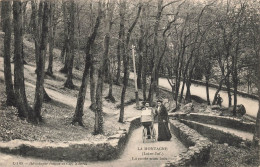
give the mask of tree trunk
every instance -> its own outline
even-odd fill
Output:
[[[32,10],[31,19],[32,19],[31,23],[32,27],[34,40],[35,46],[35,54],[36,64],[36,68],[35,72],[38,73],[38,67],[37,65],[39,61],[40,49],[40,40],[41,42],[40,34],[42,30],[42,27],[37,25],[42,25],[43,11],[43,4],[41,3],[39,4],[39,8],[37,13],[37,7],[35,2],[32,2],[31,4]],[[43,87],[43,97],[45,102],[47,102],[51,101],[51,99]]]
[[[107,12],[105,20],[105,30],[104,47],[104,52],[103,54],[101,66],[98,71],[98,78],[96,92],[96,111],[95,116],[96,114],[95,123],[94,134],[99,134],[103,133],[103,124],[104,124],[102,112],[103,110],[102,95],[103,97],[103,85],[104,81],[106,78],[107,73],[110,73],[107,70],[109,62],[109,56],[108,58],[109,51],[110,39],[110,35],[112,27],[113,22],[112,21],[113,17],[114,7],[115,6],[113,2],[107,4]]]
[[[191,95],[191,91],[190,90],[191,84],[192,76],[194,69],[195,65],[195,61],[194,64],[191,64],[192,66],[189,72],[189,73],[186,84],[187,87],[185,99],[185,102],[188,103],[192,102]],[[195,60],[196,62],[196,59]]]
[[[210,76],[206,75],[206,94],[207,100],[207,104],[210,105],[210,101],[209,92],[209,77]]]
[[[120,54],[124,55],[123,56],[124,74],[122,90],[120,102],[121,103],[120,107],[120,111],[119,122],[123,122],[124,118],[124,105],[125,97],[126,87],[125,82],[127,81],[126,78],[128,77],[127,74],[127,68],[129,68],[125,66],[126,64],[126,56],[125,38],[125,27],[124,29],[125,22],[125,18],[126,2],[124,1],[120,1],[120,12],[119,10],[120,14],[120,30],[119,34],[121,31],[121,41],[123,42],[120,42],[121,47],[120,48]],[[117,74],[118,76],[118,73]]]
[[[142,88],[142,84],[141,80],[142,76],[141,77],[142,73],[142,69],[143,65],[142,67],[143,62],[142,64],[143,58],[142,54],[139,54],[138,60],[138,64],[137,77],[137,85],[138,89],[141,89]]]
[[[142,76],[143,60],[143,44],[144,32],[143,19],[141,16],[140,32],[140,37],[138,43],[138,63],[137,68],[138,66],[137,73],[137,85],[138,89],[141,89],[142,88],[142,84],[141,79],[142,81]],[[143,9],[144,11],[144,8]]]
[[[115,103],[115,99],[113,95],[113,71],[111,63],[107,63],[109,64],[109,92],[107,96],[106,95],[106,100],[111,101],[109,102]]]
[[[85,100],[86,91],[87,87],[87,80],[89,72],[89,70],[93,62],[91,56],[90,51],[94,43],[98,32],[97,33],[100,24],[101,18],[101,12],[99,8],[99,11],[94,28],[94,29],[90,37],[89,37],[87,42],[85,51],[86,55],[85,62],[85,66],[83,74],[81,86],[78,94],[77,103],[75,111],[72,122],[72,124],[78,123],[79,125],[83,126],[82,115],[83,117],[83,111]],[[100,8],[100,4],[99,7]]]
[[[67,62],[66,61],[65,58],[66,60],[65,54],[66,56],[67,44],[67,37],[63,37],[65,38],[63,43],[63,47],[62,48],[60,57],[63,63]],[[59,71],[63,72],[64,69],[63,68]],[[65,63],[64,65],[66,65]],[[65,66],[64,67],[65,69]]]
[[[257,114],[256,123],[254,136],[253,138],[255,147],[257,151],[258,157],[259,158],[258,161],[259,163],[260,159],[260,107],[259,108]],[[258,81],[257,83],[258,91],[258,96],[259,106],[260,106],[260,63],[260,58],[259,54],[257,54],[258,60],[258,71],[257,75],[258,79],[257,77]]]
[[[226,76],[223,77],[225,78],[222,78],[219,84],[217,91],[215,93],[214,98],[212,104],[213,105],[217,104],[216,103],[218,93],[219,93],[222,88],[223,83],[226,79],[228,75],[229,75],[231,71],[228,71]]]
[[[125,45],[125,49],[123,49],[123,55],[124,71],[123,84],[121,96],[121,102],[120,111],[119,122],[123,123],[124,121],[124,105],[126,89],[128,84],[129,76],[129,57],[128,53],[129,49],[129,44],[132,31],[134,28],[139,18],[142,7],[140,3],[139,5],[138,12],[136,17],[134,21],[128,30]],[[124,8],[121,9],[125,9],[125,1],[124,3]]]
[[[95,83],[96,85],[95,76],[95,71],[96,71],[94,67],[94,65],[95,64],[91,63],[90,70],[90,94],[91,102],[90,109],[93,111],[95,111],[96,107],[95,96],[95,86],[96,88]],[[91,60],[93,63],[93,56],[91,56]]]
[[[102,113],[103,109],[102,97],[103,93],[103,84],[105,77],[105,70],[107,66],[105,65],[109,62],[108,61],[109,43],[110,39],[109,33],[106,33],[104,41],[104,50],[101,67],[100,68],[98,71],[98,78],[96,92],[96,120],[97,120],[95,125],[94,134],[99,134],[103,133],[103,117]]]
[[[14,88],[18,111],[18,116],[22,118],[28,118],[28,112],[31,112],[32,108],[29,108],[25,91],[24,76],[24,69],[22,53],[22,37],[21,33],[22,25],[22,20],[21,1],[19,0],[13,2],[13,16],[14,36]]]
[[[53,57],[54,41],[54,36],[55,32],[54,27],[54,15],[55,7],[55,3],[51,2],[50,4],[49,17],[50,17],[49,22],[49,27],[50,25],[49,30],[49,59],[48,66],[46,74],[52,76],[53,76]]]
[[[39,3],[44,3],[44,8],[42,25],[39,26],[42,26],[41,39],[39,51],[40,52],[37,64],[37,76],[35,92],[34,106],[33,109],[34,113],[30,115],[29,116],[29,120],[33,122],[38,123],[42,121],[41,110],[43,102],[44,94],[44,74],[45,64],[46,50],[48,34],[48,21],[49,15],[48,17],[49,7],[48,9],[49,4],[46,2],[41,2]]]
[[[158,69],[158,58],[159,54],[158,37],[158,33],[161,17],[162,12],[163,8],[162,9],[163,0],[159,0],[157,5],[157,14],[155,23],[154,27],[154,31],[153,48],[153,66],[151,76],[151,82],[149,92],[148,99],[149,97],[150,106],[153,102],[153,100],[154,94],[157,88],[157,78],[156,74]]]
[[[146,93],[147,87],[147,62],[148,64],[147,55],[148,48],[146,45],[145,53],[144,53],[145,55],[142,62],[143,63],[142,66],[143,66],[142,71],[142,85],[143,97],[143,101],[146,101],[147,99]]]
[[[121,69],[121,54],[123,54],[122,49],[124,45],[122,42],[122,41],[124,37],[125,25],[124,26],[125,22],[124,18],[125,16],[125,11],[121,8],[125,8],[124,4],[122,3],[120,3],[120,10],[119,8],[120,16],[120,27],[118,36],[117,53],[117,69],[116,82],[114,82],[118,85],[120,85]]]
[[[226,83],[228,98],[228,106],[230,107],[232,104],[232,98],[230,84],[230,75],[228,75],[225,81]]]
[[[89,54],[89,52],[90,48],[88,46],[86,50],[85,66],[83,74],[81,86],[78,94],[77,103],[75,111],[72,122],[72,124],[78,123],[81,126],[83,126],[83,122],[82,118],[83,114],[83,110],[84,106],[86,93],[87,87],[87,80],[90,68],[92,63],[91,58],[91,54]]]
[[[7,97],[6,104],[9,106],[15,106],[16,104],[13,85],[11,67],[11,60],[10,62],[11,56],[11,16],[10,18],[11,12],[11,2],[9,1],[2,1],[1,3],[2,7],[1,12],[2,10],[2,17],[3,22],[2,24],[4,33],[5,31],[4,40],[4,76],[5,80],[6,92]]]
[[[67,79],[64,84],[64,87],[71,89],[73,89],[75,87],[72,80],[73,79],[73,75],[72,70],[73,72],[74,53],[74,33],[75,13],[75,4],[74,0],[72,0],[70,3],[70,8],[69,12],[70,20],[68,26],[69,35],[68,44],[68,49],[67,53],[68,61],[68,68]]]
[[[141,73],[142,81],[142,85],[143,97],[143,101],[146,101],[147,99],[146,93],[147,87],[147,76],[148,58],[148,42],[149,26],[148,22],[146,22],[143,20],[148,18],[148,8],[144,7],[142,11],[142,18],[141,20],[140,33],[142,37],[142,33],[145,33],[143,35],[145,39],[143,41],[145,42],[141,45],[145,46],[141,49],[140,48],[140,53],[141,53],[143,58],[142,59],[142,65],[141,63],[142,69],[142,75]],[[144,32],[141,29],[142,29],[145,28],[145,30]]]
[[[22,25],[21,34],[22,38],[21,36],[22,40],[22,52],[23,64],[28,64],[25,60],[24,46],[23,42],[25,29],[25,15],[26,11],[27,1],[23,1],[25,2],[22,1],[22,7],[21,6],[22,10],[21,8],[22,12],[22,18],[21,16],[22,21]]]
[[[63,16],[64,26],[64,41],[62,50],[61,54],[60,58],[61,57],[64,63],[64,67],[59,71],[62,73],[67,74],[68,72],[68,66],[69,60],[68,53],[69,41],[68,36],[69,36],[68,34],[69,32],[68,28],[69,28],[67,15],[68,15],[67,9],[67,5],[66,3],[68,2],[64,1],[62,3]]]
[[[3,1],[0,3],[1,7],[1,24],[0,22],[1,26],[0,24],[1,28],[0,26],[1,30],[5,31],[4,30],[4,21],[5,15],[5,11],[3,7],[4,5],[3,6]]]
[[[185,103],[190,103],[191,101],[191,94],[190,89],[191,83],[189,79],[188,79],[186,83],[187,91],[186,89]]]
[[[179,103],[181,103],[183,98],[184,89],[186,84],[186,76],[184,76],[182,84],[182,86],[179,99]],[[186,87],[187,87],[187,86],[186,85]]]

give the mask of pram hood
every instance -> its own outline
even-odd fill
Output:
[[[144,109],[143,109],[141,113],[141,115],[153,115],[153,110],[150,108],[146,109],[148,108]]]

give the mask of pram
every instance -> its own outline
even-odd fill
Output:
[[[151,139],[152,141],[156,141],[156,131],[153,125],[154,123],[154,116],[153,109],[151,108],[145,108],[147,109],[143,109],[141,115],[141,122],[144,127],[143,129],[142,136],[143,142],[146,142],[147,139]],[[150,134],[148,134],[147,128],[150,132]]]

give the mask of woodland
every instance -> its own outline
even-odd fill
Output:
[[[166,78],[171,86],[171,97],[174,101],[176,108],[182,103],[188,103],[192,101],[192,96],[190,88],[194,80],[204,82],[207,95],[207,105],[214,105],[218,94],[224,87],[228,94],[228,103],[233,112],[233,116],[236,116],[238,91],[259,96],[260,26],[260,2],[256,0],[141,0],[134,1],[128,0],[26,0],[5,1],[1,0],[1,30],[4,34],[1,55],[4,59],[4,66],[5,104],[16,108],[18,118],[34,125],[44,124],[46,118],[43,117],[43,105],[53,100],[45,89],[45,80],[59,80],[59,75],[64,74],[65,78],[64,82],[60,85],[61,89],[72,90],[77,100],[69,121],[73,125],[82,127],[86,126],[83,115],[87,116],[84,110],[87,95],[89,98],[89,108],[94,115],[92,121],[93,125],[92,134],[97,135],[104,133],[104,103],[114,103],[118,102],[120,111],[116,121],[123,124],[125,120],[125,107],[130,89],[136,95],[132,97],[134,102],[147,101],[152,105],[162,96],[158,81],[160,77]],[[25,84],[26,76],[24,67],[28,64],[33,64],[37,67],[34,72],[36,77],[35,81],[34,96],[28,100]],[[254,136],[254,141],[258,147],[260,135],[260,110],[256,119],[256,130]],[[214,84],[218,87],[213,99],[209,98],[209,84]],[[26,51],[25,39],[32,44],[34,49],[30,52]],[[136,71],[136,89],[129,88],[134,85],[130,76]],[[75,84],[75,79],[80,80],[79,84]],[[54,49],[59,49],[58,54]],[[105,87],[109,91],[104,91]]]

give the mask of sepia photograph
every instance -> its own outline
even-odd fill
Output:
[[[260,162],[260,26],[260,0],[0,0],[0,152],[0,167],[181,167],[260,167]]]

